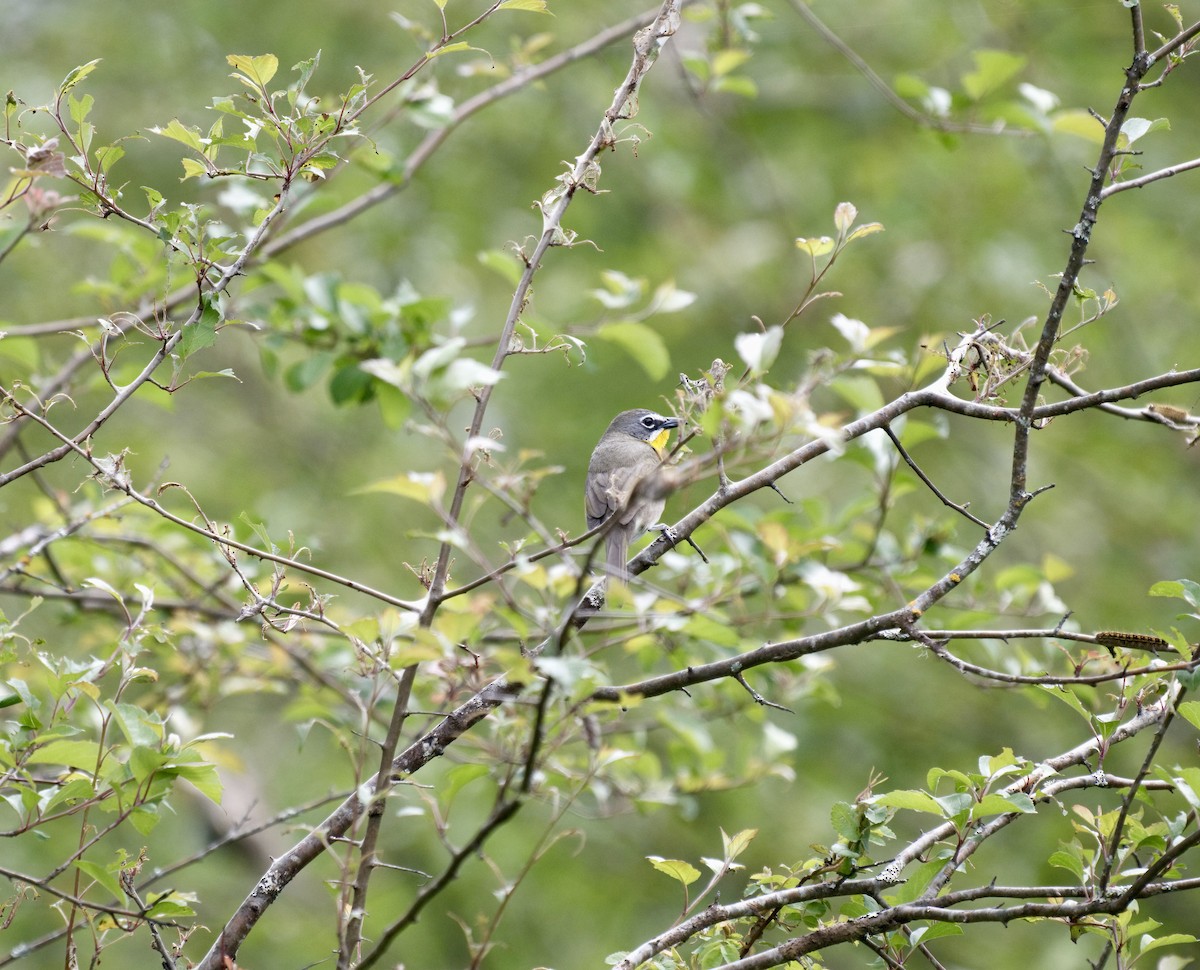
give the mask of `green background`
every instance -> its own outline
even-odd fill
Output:
[[[733,336],[791,311],[808,273],[792,239],[831,233],[833,206],[847,199],[888,230],[851,248],[830,283],[845,297],[819,305],[792,329],[772,380],[785,387],[815,350],[839,339],[827,322],[834,311],[897,331],[894,347],[938,346],[983,314],[1013,322],[1042,314],[1066,253],[1096,148],[1074,135],[946,135],[919,128],[891,107],[784,2],[768,2],[745,74],[758,86],[757,98],[694,91],[678,56],[703,38],[690,26],[670,46],[644,86],[637,121],[651,136],[603,157],[602,195],[577,198],[565,223],[595,245],[552,251],[536,281],[532,314],[552,331],[602,318],[589,294],[607,268],[696,293],[693,306],[653,322],[672,355],[668,378],[655,383],[619,346],[597,340],[569,367],[557,355],[510,359],[488,415],[511,455],[532,448],[563,469],[536,496],[543,522],[582,532],[581,477],[593,442],[615,411],[670,400],[676,371],[694,374],[718,356],[734,360]],[[828,804],[853,799],[874,767],[896,787],[920,786],[930,764],[968,768],[1005,745],[1032,759],[1058,752],[1069,716],[1050,701],[974,688],[904,645],[869,644],[841,651],[827,691],[807,699],[795,714],[751,712],[796,739],[792,773],[737,790],[700,793],[671,808],[572,819],[582,836],[556,845],[516,898],[494,966],[591,966],[666,926],[681,905],[675,886],[644,863],[645,854],[691,859],[719,853],[718,830],[762,829],[744,861],[751,870],[807,855],[810,842],[829,842]],[[334,408],[322,384],[296,394],[260,366],[261,337],[247,328],[228,333],[199,360],[206,369],[234,368],[239,381],[202,381],[171,400],[142,393],[96,438],[100,448],[131,446],[134,473],[148,477],[163,459],[213,518],[234,519],[245,511],[278,534],[294,529],[324,567],[410,598],[419,591],[403,563],[436,553],[411,505],[355,490],[400,470],[437,464],[426,440],[385,426],[375,408]],[[356,64],[383,81],[405,69],[421,52],[388,12],[434,24],[432,3],[29,2],[8,1],[0,15],[0,86],[38,104],[75,64],[104,59],[87,84],[102,139],[179,119],[206,128],[208,99],[233,89],[225,54],[274,52],[283,68],[322,51],[313,91],[338,92],[353,82]],[[541,230],[533,203],[586,143],[629,61],[623,42],[491,107],[454,134],[409,187],[369,213],[288,253],[286,262],[390,290],[404,281],[474,311],[466,336],[495,335],[507,309],[511,288],[477,258]],[[1200,574],[1193,487],[1200,451],[1160,428],[1090,413],[1060,419],[1035,436],[1031,485],[1050,483],[989,569],[1056,556],[1075,569],[1055,590],[1084,629],[1169,629],[1178,607],[1146,596],[1151,582]],[[1018,79],[1054,92],[1065,106],[1109,111],[1131,51],[1127,11],[1116,2],[888,2],[815,4],[827,24],[887,81],[905,73],[957,91],[977,49],[1006,49],[1029,59]],[[1117,289],[1123,305],[1083,334],[1093,364],[1078,379],[1094,389],[1196,364],[1195,236],[1200,200],[1192,174],[1106,202],[1083,282]],[[75,231],[89,219],[69,214],[0,269],[0,328],[111,310],[74,284],[107,273],[106,254]],[[224,700],[197,729],[275,737],[276,759],[247,767],[275,805],[344,787],[338,749],[319,728],[299,739],[293,727],[263,716],[284,701],[250,695]],[[942,489],[988,519],[1007,501],[1009,431],[949,419],[949,439],[917,456]],[[553,53],[642,8],[624,2],[571,0],[549,18],[520,13],[497,18],[470,40],[500,59],[539,31]],[[1063,931],[989,928],[943,944],[946,966],[1004,968],[1083,960]],[[327,936],[330,898],[312,872],[294,890],[312,900],[303,921],[294,900],[272,912],[242,955],[246,967],[306,965],[313,923]],[[1189,64],[1134,112],[1172,120],[1172,130],[1145,138],[1146,171],[1200,154],[1196,72]],[[180,145],[153,136],[130,145],[119,177],[184,200],[210,188],[178,181]],[[862,500],[870,478],[855,462],[824,461],[782,482],[785,493],[840,509]],[[465,966],[461,930],[437,906],[395,956],[409,967]],[[199,875],[210,928],[249,890],[259,870],[234,858]],[[491,82],[485,54],[448,55],[434,66],[439,87],[458,101]],[[712,723],[693,726],[738,762],[753,759],[763,734]],[[482,867],[467,867],[450,908],[469,921],[493,886]],[[397,863],[436,870],[439,850],[414,825],[413,842],[389,845]],[[1003,881],[1063,878],[982,853],[973,864]],[[398,123],[372,133],[380,152],[403,158],[424,132]],[[16,531],[28,515],[31,492],[13,487],[0,494],[0,522]],[[712,492],[704,481],[671,498],[667,517],[677,518]],[[370,182],[360,170],[316,200],[321,209]],[[412,881],[379,879],[376,907],[411,893]],[[928,495],[906,497],[892,515],[938,514]],[[69,490],[85,472],[66,461],[49,474]],[[863,950],[828,953],[832,967],[866,966]],[[1186,387],[1154,399],[1194,409],[1197,395]],[[540,806],[514,824],[528,838],[549,809]],[[521,840],[501,837],[493,851],[514,865]],[[76,352],[78,338],[60,336],[47,357]],[[466,831],[474,807],[464,793],[454,821]],[[452,21],[481,6],[449,2]],[[1148,9],[1149,22],[1170,34],[1168,18]],[[961,604],[950,598],[941,621],[950,626]],[[364,609],[351,594],[339,594],[339,609]],[[176,838],[204,842],[180,820]],[[61,954],[23,965],[61,966]],[[987,103],[964,115],[990,121]],[[435,784],[447,763],[419,780]]]

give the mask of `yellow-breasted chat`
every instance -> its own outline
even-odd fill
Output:
[[[611,517],[616,517],[606,535],[605,573],[622,581],[627,580],[626,564],[629,544],[648,529],[663,527],[658,521],[665,507],[665,499],[654,489],[638,489],[638,485],[660,468],[672,428],[678,427],[678,420],[647,409],[635,409],[622,412],[613,419],[592,452],[586,478],[585,501],[588,529],[596,528]]]

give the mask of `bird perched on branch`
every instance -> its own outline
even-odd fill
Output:
[[[665,528],[658,520],[666,504],[660,488],[639,486],[661,467],[671,429],[678,427],[678,420],[647,409],[635,409],[622,412],[613,419],[592,452],[586,479],[585,504],[588,528],[593,529],[615,515],[615,520],[606,535],[605,574],[621,581],[627,580],[626,564],[629,544],[649,528]]]

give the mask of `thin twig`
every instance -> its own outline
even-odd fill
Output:
[[[422,888],[406,912],[386,927],[377,935],[374,948],[364,956],[357,966],[357,970],[368,970],[383,958],[398,935],[413,924],[430,901],[445,889],[456,877],[463,864],[477,853],[491,834],[515,815],[522,803],[518,801],[502,801],[494,807],[488,819],[475,833],[468,843],[454,853],[448,865],[436,879]]]
[[[362,940],[362,931],[367,909],[367,896],[371,877],[376,864],[376,855],[387,796],[394,784],[393,774],[391,769],[404,725],[409,715],[409,703],[416,672],[416,665],[405,666],[398,688],[392,716],[385,739],[380,748],[380,766],[375,777],[370,803],[366,807],[366,825],[359,849],[356,875],[353,884],[348,914],[341,926],[339,951],[337,962],[338,970],[347,970],[356,964],[356,959]]]
[[[1140,787],[1155,766],[1155,759],[1176,710],[1187,692],[1187,687],[1180,686],[1172,706],[1167,710],[1152,739],[1134,782],[1123,797],[1120,810],[1106,847],[1104,864],[1097,881],[1100,892],[1107,892],[1112,876],[1114,864],[1118,861],[1120,843],[1126,836],[1126,829],[1125,825]],[[1200,648],[1195,655],[1200,657]]]
[[[904,461],[943,504],[959,513],[981,528],[988,529],[988,524],[970,512],[966,504],[960,505],[951,500],[936,486],[911,457],[894,432],[890,424],[884,424],[883,428]]]
[[[733,675],[735,680],[746,690],[758,705],[775,709],[790,714],[795,714],[795,711],[785,706],[768,700],[753,688],[748,683],[741,671],[735,671]]]
[[[816,16],[809,4],[801,0],[788,0],[794,10],[825,42],[845,58],[889,104],[907,118],[921,126],[948,133],[956,132],[991,135],[1031,136],[1033,132],[1020,129],[1009,128],[1001,124],[985,125],[956,122],[930,115],[917,109],[898,95],[888,83],[873,70],[867,62]]]
[[[1200,158],[1187,161],[1163,168],[1136,178],[1113,183],[1105,187],[1101,194],[1103,200],[1125,190],[1140,188],[1157,181],[1175,176],[1184,172],[1200,168]]]
[[[154,950],[159,954],[163,970],[175,970],[177,964],[171,951],[163,939],[159,926],[153,920],[147,922]],[[133,882],[132,873],[128,875],[122,872],[121,881],[122,888],[128,897],[136,903],[140,911],[146,912],[147,908]]]

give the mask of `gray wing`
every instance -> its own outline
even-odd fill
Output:
[[[596,474],[592,471],[599,456],[603,464],[605,459],[611,459],[613,449],[597,450],[588,464],[588,482],[583,494],[583,504],[588,516],[588,528],[594,528],[620,508],[626,509],[620,518],[621,525],[628,525],[634,518],[632,510],[625,507],[638,482],[659,467],[659,457],[649,445],[644,445],[644,455],[637,455],[637,460],[629,465],[619,465],[610,471]],[[622,442],[621,452],[626,450],[626,443]]]
[[[615,512],[625,505],[637,482],[646,471],[627,467],[616,469],[612,472],[589,476],[585,496],[585,506],[589,529],[595,528]]]
[[[593,474],[590,466],[585,493],[585,508],[589,529],[594,528],[619,509],[625,507],[631,494],[639,481],[658,467],[659,461],[652,448],[645,446],[647,454],[632,465],[620,466],[606,473]],[[622,525],[627,525],[633,520],[636,510],[625,508],[620,520]]]

